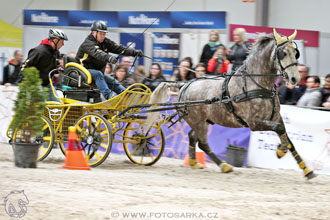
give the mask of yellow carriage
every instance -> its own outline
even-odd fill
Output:
[[[43,131],[43,137],[39,137],[42,141],[42,145],[39,151],[39,161],[44,160],[50,153],[54,145],[58,145],[64,154],[68,146],[68,129],[71,125],[75,127],[82,147],[85,153],[90,166],[95,167],[101,164],[108,156],[114,143],[122,143],[125,153],[132,162],[143,165],[151,165],[158,161],[164,150],[165,142],[160,123],[156,123],[147,129],[145,125],[146,116],[132,114],[128,117],[123,116],[119,116],[119,112],[129,109],[129,112],[136,112],[140,110],[131,106],[147,104],[151,94],[151,90],[142,84],[135,84],[129,87],[122,93],[106,101],[100,101],[98,91],[93,88],[90,74],[87,69],[80,65],[75,63],[68,63],[62,75],[67,84],[74,89],[63,91],[64,97],[57,97],[61,102],[47,101],[42,118],[44,124]],[[20,138],[20,128],[13,131],[7,129],[7,135],[13,143]],[[54,88],[52,85],[52,89],[55,95]],[[57,70],[53,70],[50,75]]]

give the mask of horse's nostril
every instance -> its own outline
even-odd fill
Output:
[[[292,77],[291,80],[293,83],[296,83],[296,78],[294,77]]]

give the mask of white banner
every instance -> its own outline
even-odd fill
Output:
[[[301,108],[294,106],[281,105],[281,114],[283,118],[287,132],[297,151],[308,166],[313,169],[317,173],[323,173],[330,174],[330,112],[326,111],[314,110]],[[283,158],[278,159],[276,155],[276,150],[280,140],[278,136],[275,132],[268,131],[266,132],[252,132],[250,139],[248,157],[248,166],[276,169],[282,168],[287,169],[300,169],[289,151]]]
[[[8,127],[12,119],[14,113],[13,109],[14,105],[14,101],[16,98],[18,91],[18,87],[16,86],[7,86],[9,87],[4,86],[0,86],[0,132],[1,130],[0,137],[0,142],[8,142],[9,139],[7,138],[6,133]]]

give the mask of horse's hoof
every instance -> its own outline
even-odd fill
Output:
[[[276,154],[278,158],[279,159],[280,159],[287,154],[285,153],[287,152],[282,151],[281,149],[277,149]]]
[[[203,169],[204,168],[202,164],[198,163],[194,164],[196,165],[190,166],[194,169]]]
[[[315,175],[313,171],[308,168],[305,168],[304,171],[304,175],[307,179],[308,180],[315,178],[317,176],[316,173]]]
[[[229,164],[224,162],[220,164],[221,171],[224,173],[228,173],[233,171],[233,167]]]
[[[195,159],[189,159],[189,165],[194,169],[203,169],[204,168],[202,164],[198,163]]]

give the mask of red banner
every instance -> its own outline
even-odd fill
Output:
[[[248,40],[252,43],[253,43],[256,37],[260,34],[266,34],[273,33],[273,28],[260,26],[254,26],[242,25],[230,24],[230,41],[233,41],[233,30],[236,28],[244,28],[246,31],[246,36]],[[307,47],[319,47],[319,31],[315,31],[299,30],[297,28],[297,35],[295,39],[305,40],[304,41],[304,45]],[[280,34],[287,36],[290,36],[294,31],[294,29],[290,29],[276,28],[276,31]]]

